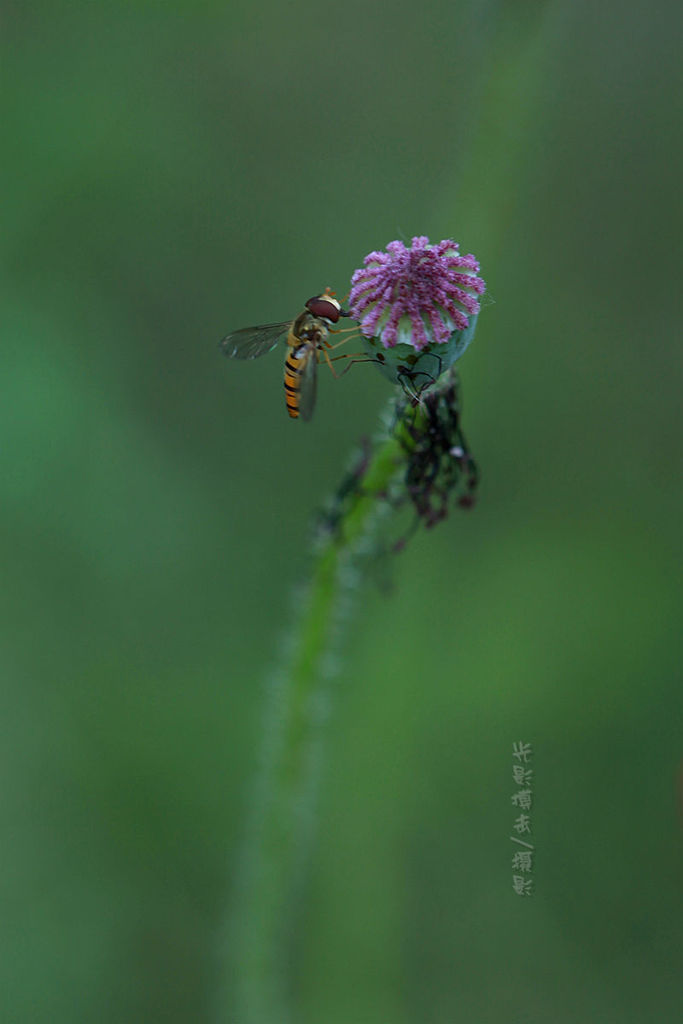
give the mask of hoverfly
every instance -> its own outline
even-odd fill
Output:
[[[285,358],[284,383],[287,410],[290,417],[310,421],[315,407],[318,363],[322,354],[332,369],[328,350],[334,347],[327,339],[331,325],[337,323],[341,317],[351,316],[341,306],[330,289],[326,288],[323,294],[310,298],[305,304],[304,310],[292,321],[245,328],[229,333],[219,344],[227,358],[255,359],[273,350],[282,336],[286,334],[287,353]]]

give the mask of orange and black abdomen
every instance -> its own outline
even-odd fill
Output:
[[[301,386],[301,376],[306,360],[309,356],[305,349],[301,355],[296,354],[302,350],[289,346],[285,362],[284,384],[287,409],[289,416],[293,418],[299,418],[299,410]]]

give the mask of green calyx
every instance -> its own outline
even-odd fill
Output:
[[[446,343],[432,343],[420,351],[416,351],[410,344],[398,344],[392,348],[385,348],[378,337],[367,338],[361,334],[361,339],[365,352],[371,357],[382,374],[393,383],[402,383],[407,379],[414,379],[418,387],[424,386],[430,379],[435,380],[461,357],[469,346],[474,336],[478,315],[474,314],[469,316],[469,323],[467,329],[454,331]]]

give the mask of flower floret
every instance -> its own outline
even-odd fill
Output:
[[[478,297],[485,291],[485,282],[478,276],[479,264],[473,255],[460,255],[458,244],[449,239],[432,246],[426,236],[415,236],[409,249],[399,240],[388,244],[385,251],[374,251],[364,258],[364,266],[353,273],[349,304],[351,313],[359,321],[361,333],[367,338],[378,338],[385,349],[406,343],[419,352],[433,343],[443,344],[449,341],[455,331],[467,330],[469,318],[479,313]]]

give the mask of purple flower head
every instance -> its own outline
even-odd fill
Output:
[[[355,271],[352,277],[349,305],[352,316],[359,321],[362,334],[369,339],[378,339],[385,350],[400,345],[409,345],[418,353],[435,343],[441,345],[450,341],[455,332],[466,331],[470,324],[470,317],[476,317],[480,308],[477,298],[485,292],[485,282],[478,276],[479,264],[473,255],[460,256],[458,243],[446,239],[435,245],[430,245],[427,236],[413,237],[410,249],[399,241],[389,242],[385,252],[375,251],[364,258],[364,267]]]

